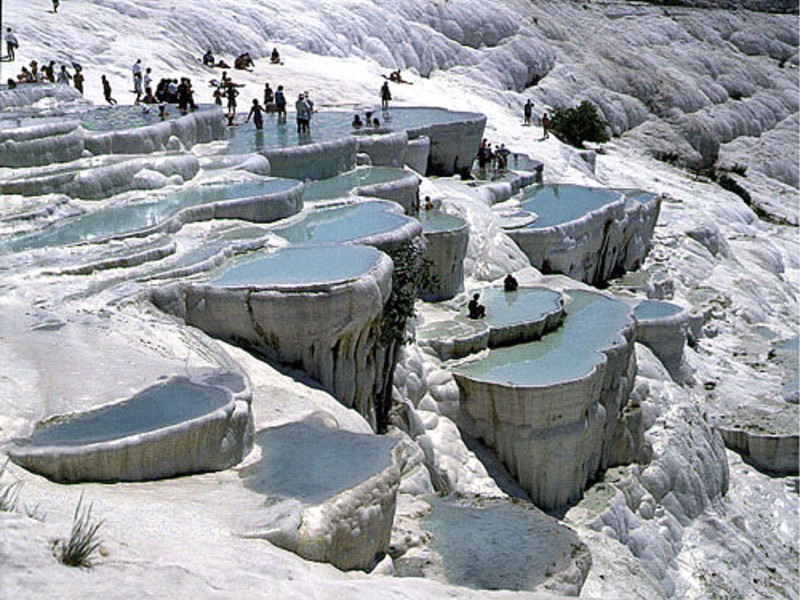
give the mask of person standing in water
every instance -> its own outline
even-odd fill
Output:
[[[389,107],[389,103],[392,98],[391,92],[387,81],[384,82],[380,90],[380,94],[382,110],[387,110]]]
[[[112,97],[112,89],[106,75],[102,75],[101,78],[105,100],[111,105],[116,105],[117,101]]]
[[[61,65],[60,71],[57,77],[57,81],[59,84],[68,85],[73,78],[69,73],[65,65]]]
[[[132,77],[133,81],[134,91],[137,95],[137,101],[141,95],[143,91],[142,86],[142,70],[141,59],[137,59],[132,68]]]
[[[253,99],[251,108],[247,117],[245,121],[247,123],[252,117],[256,130],[263,130],[263,115],[265,111],[264,107],[259,104],[258,99]]]
[[[286,113],[286,100],[283,86],[279,85],[275,93],[275,98],[276,110],[278,117],[279,121],[285,122],[287,114]]]
[[[311,116],[310,108],[303,94],[300,94],[295,104],[297,127],[298,136],[299,135],[309,134],[309,124]]]
[[[84,92],[83,83],[84,85],[84,77],[81,69],[76,67],[74,76],[73,77],[73,82],[75,87],[82,96]]]
[[[236,99],[239,94],[238,90],[235,87],[232,82],[229,82],[226,93],[228,109],[228,113],[235,115],[237,107],[237,101]]]
[[[274,101],[274,93],[267,81],[264,88],[264,105],[265,107],[270,104]]]

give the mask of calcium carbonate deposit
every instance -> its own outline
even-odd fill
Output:
[[[318,0],[138,0],[5,1],[2,5],[0,83],[0,598],[599,598],[611,600],[800,599],[798,353],[800,272],[797,0],[574,1],[570,0]]]

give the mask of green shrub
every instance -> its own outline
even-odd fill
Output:
[[[12,512],[17,509],[19,501],[19,494],[22,483],[21,481],[14,481],[10,483],[0,483],[0,511],[5,512]],[[4,476],[9,460],[7,459],[0,467],[0,481]]]
[[[609,141],[606,123],[601,119],[594,104],[588,101],[583,101],[576,107],[564,109],[557,109],[552,113],[550,130],[563,141],[581,149],[585,141],[601,143]]]
[[[92,504],[87,509],[83,505],[83,494],[82,494],[74,512],[72,528],[69,539],[55,541],[54,550],[59,561],[65,565],[76,567],[91,567],[90,557],[102,545],[97,536],[99,528],[103,525],[103,521],[93,522],[92,517]]]

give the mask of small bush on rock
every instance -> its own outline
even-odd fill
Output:
[[[54,545],[54,550],[59,561],[65,565],[75,567],[91,567],[90,557],[99,548],[101,543],[97,536],[98,532],[104,521],[93,522],[91,513],[93,505],[90,504],[87,509],[83,504],[83,496],[82,494],[74,512],[72,528],[69,539],[57,540]]]
[[[20,486],[21,488],[22,482],[20,481],[15,481],[10,483],[0,483],[0,511],[5,512],[12,512],[16,510],[18,505]],[[4,464],[0,465],[0,479],[1,481],[7,469],[8,459]]]
[[[582,148],[585,141],[603,143],[609,141],[606,123],[600,117],[594,104],[588,101],[583,101],[576,107],[564,109],[557,109],[553,112],[550,129],[559,139],[576,147]]]

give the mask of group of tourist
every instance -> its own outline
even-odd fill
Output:
[[[353,129],[359,130],[363,128],[372,128],[376,129],[381,127],[381,123],[379,118],[373,116],[373,111],[365,111],[365,115],[363,121],[360,114],[356,113],[351,123]]]
[[[495,172],[502,172],[506,171],[508,164],[508,158],[512,152],[503,143],[493,148],[485,137],[479,147],[477,156],[479,168],[482,171],[491,170]]]

